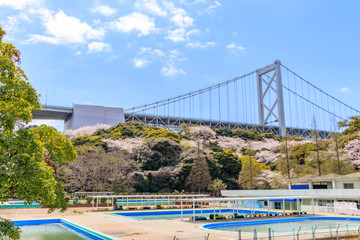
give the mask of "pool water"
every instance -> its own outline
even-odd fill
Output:
[[[70,229],[59,223],[57,224],[52,224],[32,225],[20,226],[22,232],[21,235],[21,240],[62,240],[66,239],[67,240],[91,240],[91,238],[89,238],[75,231]]]
[[[300,226],[301,228],[300,232],[303,233],[307,232],[311,233],[313,228],[317,227],[315,231],[330,231],[330,227],[332,231],[336,231],[339,224],[340,224],[339,230],[356,229],[360,226],[360,219],[356,220],[346,220],[346,218],[338,219],[340,218],[305,218],[301,219],[290,219],[274,220],[239,222],[235,222],[231,224],[208,224],[209,227],[204,226],[204,228],[215,230],[225,231],[232,232],[238,232],[240,229],[242,233],[253,233],[254,229],[259,233],[268,233],[269,228],[276,233],[288,234],[299,231],[298,230]]]

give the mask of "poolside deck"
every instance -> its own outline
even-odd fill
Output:
[[[174,236],[181,237],[204,236],[210,233],[210,240],[225,239],[233,240],[237,239],[237,234],[233,233],[219,232],[199,229],[198,226],[208,223],[212,223],[212,221],[181,221],[180,219],[166,220],[140,221],[116,215],[108,214],[105,212],[93,212],[91,208],[70,208],[64,213],[60,213],[57,211],[50,214],[47,213],[47,209],[4,209],[0,210],[0,216],[16,220],[47,219],[59,218],[66,219],[112,236],[125,240],[158,240],[173,239]],[[268,218],[257,218],[253,219],[245,219],[241,221],[256,220],[264,220]],[[271,217],[268,219],[285,218],[283,217]],[[295,216],[284,216],[286,218]],[[245,237],[252,237],[250,236],[242,235]],[[232,220],[224,220],[227,221],[234,221]],[[337,216],[333,214],[330,216]]]

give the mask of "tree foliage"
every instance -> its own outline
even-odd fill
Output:
[[[360,131],[360,116],[352,116],[354,117],[350,117],[350,119],[347,119],[338,123],[338,126],[341,128],[346,128],[343,132],[343,134],[347,135],[355,133]]]
[[[76,156],[70,141],[52,128],[43,125],[39,127],[29,128],[20,128],[25,124],[30,122],[32,117],[32,111],[40,108],[39,97],[35,90],[30,84],[25,74],[19,66],[20,60],[20,52],[11,44],[1,42],[5,32],[0,28],[0,128],[0,201],[6,201],[9,197],[24,200],[28,203],[36,201],[48,206],[51,211],[57,208],[64,210],[66,209],[66,203],[64,199],[64,192],[60,184],[55,178],[54,174],[56,169],[56,165],[68,161],[72,161]]]
[[[213,154],[213,157],[221,166],[220,174],[222,179],[235,178],[237,178],[242,166],[241,162],[237,154],[233,153],[230,149],[228,149],[222,152],[217,152]]]
[[[242,168],[239,174],[238,181],[239,185],[245,189],[255,189],[260,186],[260,182],[256,180],[261,174],[263,169],[264,170],[269,170],[271,169],[267,166],[258,162],[253,158],[249,156],[244,156],[240,158],[240,159],[242,163]]]
[[[165,166],[175,166],[179,159],[181,151],[181,147],[175,142],[165,138],[154,138],[156,139],[151,139],[146,142],[135,154],[136,160],[142,164],[142,170],[157,170]]]
[[[208,187],[208,190],[212,192],[217,196],[219,196],[221,191],[222,190],[226,190],[227,186],[227,184],[223,183],[223,181],[222,180],[217,178],[218,179],[214,179]]]
[[[154,138],[166,138],[175,142],[180,143],[180,138],[179,134],[176,133],[166,129],[153,129],[149,131],[147,136],[146,137],[147,140]]]
[[[7,219],[1,218],[0,219],[0,239],[5,240],[19,240],[20,238],[20,234],[21,232],[20,227],[16,227],[15,228],[14,223]]]
[[[196,154],[194,157],[194,163],[188,176],[186,180],[186,184],[191,191],[198,192],[205,191],[210,183],[212,179],[210,173],[209,167],[207,163],[206,159],[203,153],[201,153],[200,145],[199,140],[197,144]]]

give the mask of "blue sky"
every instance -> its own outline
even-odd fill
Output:
[[[212,84],[227,80],[270,64],[278,58],[283,64],[330,94],[359,109],[360,71],[360,23],[360,1],[314,1],[238,0],[234,1],[208,0],[94,0],[51,1],[41,0],[0,0],[0,24],[8,33],[4,41],[13,43],[22,52],[22,67],[33,85],[41,95],[42,103],[65,106],[70,106],[74,103],[122,107],[127,108],[152,102],[202,88]]]

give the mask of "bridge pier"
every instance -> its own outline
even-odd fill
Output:
[[[99,124],[105,124],[113,126],[119,123],[124,123],[125,121],[124,111],[123,108],[106,107],[102,106],[87,105],[83,105],[75,104],[72,113],[67,116],[64,122],[64,130],[72,130],[87,126],[93,126]]]

